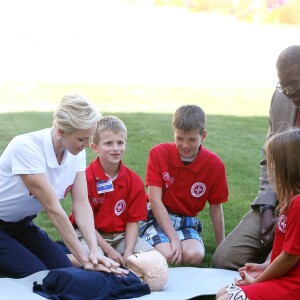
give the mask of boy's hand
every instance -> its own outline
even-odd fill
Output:
[[[112,248],[109,252],[106,253],[107,257],[115,262],[119,263],[118,264],[123,266],[123,267],[127,266],[125,265],[125,261],[123,257],[119,252]]]
[[[132,255],[133,255],[133,251],[127,250],[125,248],[125,251],[123,255],[123,258],[126,263],[127,258]]]
[[[171,252],[168,258],[168,261],[173,264],[181,264],[182,262],[182,253],[181,242],[179,241],[173,242],[173,241],[170,243],[171,247]]]

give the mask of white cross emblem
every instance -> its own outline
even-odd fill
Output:
[[[205,193],[206,189],[206,188],[205,184],[200,182],[196,182],[196,184],[195,182],[191,188],[191,193],[194,197],[198,198],[202,196]]]

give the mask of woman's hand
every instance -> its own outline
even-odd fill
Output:
[[[84,268],[88,270],[89,269],[91,268],[91,263],[93,268],[93,269],[97,271],[103,271],[111,273],[120,274],[128,274],[129,272],[128,270],[121,268],[120,269],[120,264],[113,260],[107,257],[100,253],[96,254],[91,253],[89,256],[89,263],[84,265]]]
[[[96,265],[95,265],[90,262],[86,263],[83,267],[85,270],[92,271],[97,271],[110,273],[119,274],[128,274],[129,272],[128,270],[118,267],[114,267],[108,268],[102,264],[100,263]]]
[[[104,271],[109,273],[112,271],[110,270],[112,266],[108,261],[106,261],[104,256],[102,255],[97,255],[93,253],[92,253],[88,256],[89,260],[82,265],[85,270],[97,270]]]

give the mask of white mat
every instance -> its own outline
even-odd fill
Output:
[[[152,300],[184,300],[198,296],[205,295],[214,295],[223,286],[231,282],[235,278],[239,277],[238,272],[219,269],[186,267],[179,267],[170,269],[168,281],[164,289],[159,292],[153,292],[149,295],[133,299]],[[42,271],[22,279],[0,278],[0,295],[1,300],[40,300],[46,299],[32,292],[33,281],[41,283],[43,278],[47,275],[48,271]]]
[[[33,282],[38,281],[36,282],[41,283],[42,279],[46,276],[49,271],[41,271],[29,276],[21,279],[1,278],[0,281],[0,299],[7,300],[40,300],[45,298],[33,293],[32,289],[33,285]]]
[[[169,276],[168,281],[165,287],[162,291],[158,292],[153,292],[149,295],[144,296],[139,298],[134,298],[132,299],[155,300],[184,300],[198,296],[207,295],[215,295],[220,288],[232,282],[234,278],[239,278],[239,274],[238,272],[220,269],[205,268],[185,267],[177,267],[175,268],[170,268]]]

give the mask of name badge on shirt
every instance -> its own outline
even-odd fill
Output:
[[[103,181],[98,181],[96,184],[96,186],[98,194],[100,194],[113,191],[114,190],[112,180],[101,180]]]

